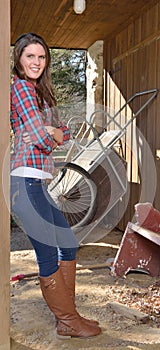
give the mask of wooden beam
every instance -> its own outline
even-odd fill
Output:
[[[9,152],[7,153],[7,148],[9,151],[9,144],[10,140],[9,135],[10,128],[9,127],[9,102],[10,80],[10,16],[10,0],[0,0],[0,54],[0,124],[0,197],[0,270],[0,350],[10,350],[10,301],[10,291],[9,287],[10,265],[9,266],[10,248],[9,240],[10,232],[10,217],[7,202],[9,203]],[[8,190],[4,192],[5,188]]]
[[[139,51],[139,50],[144,48],[144,47],[148,46],[155,41],[158,41],[160,38],[160,30],[158,30],[158,31],[148,37],[136,45],[132,47],[128,50],[127,50],[118,56],[113,58],[113,62],[112,60],[113,65],[114,65],[118,62],[122,60],[126,57],[134,53]]]

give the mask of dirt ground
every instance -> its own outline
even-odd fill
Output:
[[[124,277],[118,278],[111,275],[110,268],[107,267],[106,261],[115,257],[122,238],[122,232],[114,230],[98,242],[88,244],[81,246],[78,252],[77,257],[76,292],[76,302],[78,311],[83,315],[89,318],[93,318],[98,320],[102,329],[102,333],[99,336],[88,339],[82,339],[74,338],[67,340],[60,340],[56,338],[55,329],[55,320],[42,298],[37,277],[27,278],[20,281],[11,282],[11,350],[27,350],[31,349],[42,350],[99,350],[103,349],[114,350],[139,350],[160,350],[160,279],[152,277],[146,274],[137,272],[133,272]],[[37,264],[35,258],[34,252],[26,236],[18,229],[14,227],[11,232],[11,277],[20,274],[37,273]],[[144,318],[130,317],[130,310],[138,310],[148,315]],[[128,307],[128,312],[122,313],[120,309],[116,307],[118,302]],[[106,263],[106,267],[102,268],[89,268],[85,269],[86,265],[97,265]],[[98,226],[97,231],[105,230],[104,226]]]

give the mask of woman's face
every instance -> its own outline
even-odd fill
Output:
[[[20,62],[23,67],[25,73],[27,77],[30,80],[35,84],[36,84],[37,80],[41,75],[43,72],[45,68],[46,62],[46,56],[45,51],[42,45],[38,43],[34,43],[36,44],[30,44],[26,47],[24,49],[22,54],[20,58]]]

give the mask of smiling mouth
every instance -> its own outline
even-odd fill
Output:
[[[39,72],[40,69],[38,68],[31,68],[31,71],[35,72]]]

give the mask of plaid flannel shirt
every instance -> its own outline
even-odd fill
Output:
[[[22,80],[15,76],[14,81],[11,87],[11,126],[13,130],[14,134],[14,152],[11,156],[11,170],[12,170],[20,166],[26,166],[31,167],[43,170],[52,173],[53,168],[52,149],[54,145],[54,141],[53,137],[48,134],[45,128],[45,125],[51,125],[51,118],[52,114],[50,108],[45,101],[45,110],[47,117],[44,124],[44,122],[42,118],[42,114],[39,109],[36,96],[36,92],[34,86],[30,81]],[[63,142],[68,141],[70,136],[70,133],[67,127],[60,122],[60,127],[63,132]],[[31,145],[23,141],[23,135],[24,131],[29,133],[32,144]]]

